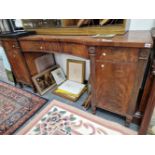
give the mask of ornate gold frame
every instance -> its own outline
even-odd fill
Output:
[[[127,21],[128,20],[124,19],[122,24],[113,25],[109,25],[101,27],[100,26],[86,27],[72,27],[56,28],[39,28],[29,29],[25,28],[26,30],[31,31],[36,31],[38,35],[39,34],[56,35],[88,35],[105,34],[124,34],[127,30],[127,25],[126,27]]]
[[[82,72],[81,77],[81,81],[78,82],[83,83],[84,83],[85,77],[85,63],[86,65],[85,61],[75,60],[71,59],[67,59],[67,79],[70,80],[69,77],[69,71],[70,73],[69,67],[69,63],[72,63],[81,64],[81,66],[82,68],[81,67]]]

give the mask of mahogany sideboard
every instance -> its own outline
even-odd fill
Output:
[[[24,37],[15,38],[1,38],[2,44],[5,50],[14,72],[17,82],[27,84],[34,87],[31,77],[37,73],[36,67],[34,61],[38,57],[44,54],[49,53],[64,53],[69,54],[88,59],[90,59],[91,77],[92,96],[91,101],[91,106],[94,114],[97,107],[120,115],[126,117],[126,125],[128,125],[136,115],[138,108],[139,110],[140,103],[137,102],[140,90],[142,86],[142,82],[145,80],[144,76],[146,72],[146,67],[149,62],[149,58],[151,50],[153,44],[151,36],[149,31],[130,31],[122,35],[118,35],[112,38],[97,38],[89,36],[63,36],[41,35],[32,35]]]

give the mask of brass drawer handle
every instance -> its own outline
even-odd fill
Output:
[[[102,63],[101,68],[104,68],[106,66],[103,64]]]
[[[144,57],[140,57],[137,59],[142,60],[148,60],[148,58]]]
[[[41,45],[40,47],[41,51],[43,48]]]
[[[13,44],[12,47],[13,48],[19,48],[19,46]]]
[[[102,56],[106,56],[106,53],[104,52],[103,51]]]
[[[153,61],[152,68],[152,75],[155,76],[155,61]]]

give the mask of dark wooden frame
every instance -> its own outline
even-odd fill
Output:
[[[37,78],[42,76],[46,74],[47,73],[52,73],[50,72],[58,67],[56,65],[52,67],[36,75],[32,77],[33,83],[34,81],[34,84],[40,95],[42,95],[56,86],[56,82],[42,91],[38,84],[38,82],[36,80]],[[52,77],[52,74],[51,75]]]

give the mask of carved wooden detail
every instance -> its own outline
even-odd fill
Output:
[[[95,59],[96,54],[95,51],[95,47],[92,46],[91,48],[90,46],[88,50],[90,55],[90,61],[91,59],[90,64],[90,68],[91,68],[90,72],[90,76],[91,80],[90,79],[91,83],[92,94],[91,97],[92,95],[91,99],[91,103],[92,111],[95,115],[96,111],[96,101],[97,103],[96,98],[96,94],[95,87],[96,77],[95,72],[96,68]]]

